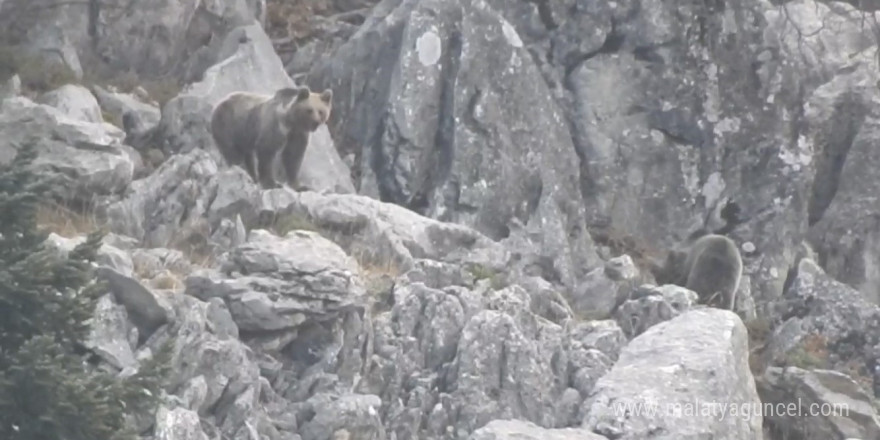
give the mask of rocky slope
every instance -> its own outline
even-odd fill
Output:
[[[877,233],[873,136],[880,103],[873,14],[842,2],[744,0],[740,2],[651,1],[403,0],[328,2],[312,36],[282,41],[278,23],[304,23],[264,0],[101,1],[29,9],[23,0],[2,0],[0,20],[18,17],[6,30],[17,73],[0,88],[0,161],[8,162],[22,143],[36,143],[42,153],[36,167],[59,180],[54,208],[46,208],[42,221],[59,232],[49,240],[61,250],[71,249],[92,226],[110,228],[96,272],[111,288],[96,310],[91,348],[111,370],[127,375],[167,339],[175,338],[174,374],[159,412],[136,418],[144,438],[160,440],[474,439],[879,439],[875,390],[880,391],[880,323]],[[267,92],[295,83],[335,90],[332,120],[312,137],[300,179],[309,191],[259,190],[241,169],[224,165],[207,130],[211,107],[232,90]],[[742,215],[730,235],[742,249],[745,268],[735,312],[700,307],[693,292],[673,285],[656,286],[641,262],[658,254],[732,202]],[[846,405],[844,414],[802,414]],[[767,407],[800,407],[800,413],[769,411]]]

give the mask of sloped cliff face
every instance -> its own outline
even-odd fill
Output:
[[[845,3],[802,1],[783,2],[440,0],[402,0],[289,3],[293,10],[321,11],[318,18],[279,16],[278,2],[232,0],[169,2],[148,0],[135,3],[90,2],[33,10],[11,28],[19,73],[0,88],[0,161],[8,162],[22,143],[37,143],[41,172],[61,179],[55,200],[79,214],[46,215],[41,221],[58,231],[49,241],[61,251],[69,250],[92,225],[112,229],[101,253],[97,274],[111,289],[97,307],[90,347],[111,370],[127,375],[168,338],[175,338],[174,374],[158,411],[135,419],[144,438],[159,439],[659,439],[708,436],[727,439],[877,438],[880,428],[873,396],[880,383],[880,322],[876,212],[874,122],[880,108],[874,15]],[[311,139],[300,180],[306,191],[259,189],[242,169],[224,164],[207,129],[212,107],[231,91],[267,93],[295,83],[334,90],[333,116]],[[657,286],[641,264],[700,226],[716,226],[721,207],[738,207],[738,218],[725,218],[745,261],[736,308],[731,312],[697,306],[695,293],[675,285]],[[681,419],[681,410],[699,402],[754,409],[762,404],[849,405],[847,415],[817,415],[805,423],[790,415],[755,412]],[[69,73],[64,85],[25,76],[33,64]],[[307,21],[316,32],[290,39],[275,34],[280,24]],[[22,14],[23,1],[0,0],[0,21]],[[157,97],[159,80],[179,86]],[[117,76],[138,79],[125,88]]]
[[[433,218],[466,224],[497,240],[516,236],[532,242],[539,254],[534,264],[545,278],[572,286],[597,261],[586,229],[583,204],[579,192],[577,157],[559,105],[554,101],[516,31],[501,15],[483,2],[406,1],[382,3],[367,23],[338,51],[311,71],[315,87],[331,87],[340,92],[334,127],[340,134],[340,149],[354,152],[360,193],[405,206]]]
[[[868,206],[836,209],[847,197],[846,177],[866,172],[842,173],[853,142],[866,139],[877,85],[868,80],[877,68],[869,48],[876,44],[870,31],[856,22],[861,13],[848,6],[809,2],[788,2],[781,8],[762,1],[707,5],[702,2],[570,2],[385,2],[346,44],[311,70],[309,82],[338,89],[350,105],[339,109],[332,125],[340,151],[355,153],[361,191],[436,217],[465,222],[495,238],[507,235],[509,220],[547,219],[548,199],[565,218],[560,233],[577,238],[582,200],[588,225],[609,225],[654,247],[667,246],[699,225],[723,197],[733,197],[749,221],[733,235],[755,247],[748,261],[755,295],[768,301],[779,297],[797,245],[808,235],[833,274],[874,296],[870,225],[859,226],[848,240],[843,235],[852,222],[865,223]],[[827,218],[854,208],[847,221]],[[576,212],[562,203],[580,198]],[[580,174],[576,182],[555,180]],[[867,167],[868,157],[851,163]],[[519,200],[535,200],[533,209]]]

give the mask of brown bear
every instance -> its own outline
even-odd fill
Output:
[[[279,152],[291,188],[296,188],[294,183],[301,165],[310,135],[329,119],[332,106],[332,90],[328,89],[320,93],[312,93],[308,87],[281,88],[273,96],[244,92],[234,92],[217,104],[212,113],[211,124],[212,136],[221,154],[230,166],[238,165],[244,168],[252,178],[265,189],[280,187],[273,174],[273,164]]]
[[[655,264],[652,271],[658,284],[676,284],[698,293],[700,303],[723,309],[734,310],[735,298],[743,268],[741,255],[735,243],[726,236],[715,234],[707,234],[704,230],[691,235],[682,248],[670,250],[663,265]]]

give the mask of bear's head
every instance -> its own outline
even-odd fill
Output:
[[[289,127],[303,129],[313,133],[322,124],[326,123],[329,118],[332,107],[332,89],[327,89],[320,93],[314,93],[307,87],[301,87],[299,88],[286,88],[277,92],[275,95],[285,103],[285,108],[286,122]]]

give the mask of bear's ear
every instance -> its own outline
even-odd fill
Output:
[[[297,97],[297,101],[302,101],[306,100],[310,97],[311,93],[311,92],[308,86],[303,86],[298,90]]]
[[[275,93],[275,98],[285,103],[291,101],[299,95],[301,89],[295,88],[282,88]]]
[[[332,101],[333,95],[333,93],[331,89],[327,89],[322,92],[320,96],[321,100],[328,104]]]

